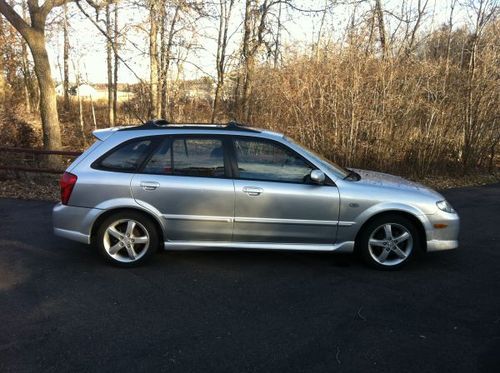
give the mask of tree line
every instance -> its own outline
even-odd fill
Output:
[[[61,122],[63,131],[80,132],[84,146],[92,126],[104,127],[161,117],[174,121],[218,122],[232,119],[283,132],[330,158],[349,165],[417,175],[470,171],[477,168],[496,170],[499,137],[499,8],[495,0],[448,1],[438,12],[428,0],[403,0],[394,8],[380,0],[337,1],[333,0],[304,1],[294,0],[76,0],[0,0],[0,101],[6,111],[14,106],[39,115],[42,127],[42,145],[51,150],[70,145],[61,135]],[[104,41],[103,61],[106,65],[107,102],[89,111],[81,100],[76,108],[70,99],[70,44],[78,42],[78,35],[70,28],[74,15],[85,18]],[[58,100],[47,50],[47,32],[63,35],[63,97]],[[187,65],[199,68],[196,54],[208,38],[214,42],[212,69],[199,82],[190,82],[181,74]],[[129,101],[120,103],[118,98],[119,72],[125,69],[139,80],[131,89],[137,94]],[[291,27],[297,27],[302,17],[314,17],[314,27],[308,40],[294,43],[289,37]],[[134,47],[148,60],[148,74],[137,73],[125,56]],[[181,95],[186,86],[196,83],[208,88],[210,99]],[[141,30],[147,44],[138,47],[127,37],[131,30]],[[131,9],[141,13],[142,19],[131,27],[124,17]],[[207,19],[215,31],[205,32]],[[340,27],[335,19],[347,19]],[[433,17],[441,17],[438,23],[432,22]]]

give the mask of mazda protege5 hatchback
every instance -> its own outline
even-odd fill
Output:
[[[61,200],[53,209],[54,233],[60,236],[95,246],[107,261],[120,266],[135,266],[149,259],[159,247],[170,250],[213,249],[247,249],[358,252],[367,263],[379,269],[396,269],[407,263],[420,251],[452,250],[458,246],[459,216],[441,194],[427,187],[398,177],[376,172],[344,168],[295,143],[281,134],[245,127],[232,122],[227,125],[176,125],[154,120],[141,126],[104,129],[93,132],[97,141],[70,165],[60,180]]]

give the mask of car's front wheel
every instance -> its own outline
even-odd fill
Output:
[[[362,257],[367,264],[378,269],[389,270],[397,269],[408,263],[414,256],[420,245],[420,239],[418,230],[413,222],[406,217],[395,214],[387,214],[374,219],[365,226],[361,234],[357,243]]]
[[[148,260],[158,247],[159,243],[158,233],[155,225],[151,219],[140,213],[132,212],[120,212],[110,216],[103,221],[98,230],[96,239],[98,248],[101,254],[106,260],[112,264],[123,267],[130,267],[139,265]]]

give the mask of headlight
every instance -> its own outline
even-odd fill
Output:
[[[454,213],[456,212],[453,208],[446,200],[444,200],[436,202],[437,207],[441,210],[448,213]]]

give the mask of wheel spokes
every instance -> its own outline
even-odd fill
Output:
[[[389,255],[391,251],[386,249],[384,249],[378,257],[378,260],[381,262],[385,262],[385,261]]]
[[[130,258],[131,259],[136,259],[137,255],[134,249],[132,244],[128,245],[127,244],[126,248],[128,255]]]
[[[135,228],[136,224],[136,222],[131,220],[127,222],[126,234],[128,237],[132,236],[134,228]]]
[[[119,250],[123,248],[123,243],[122,245],[121,241],[117,243],[116,244],[109,248],[109,250],[108,250],[111,255],[115,255]]]
[[[384,247],[386,246],[386,240],[370,239],[369,242],[369,244],[373,246]]]
[[[119,240],[121,240],[123,236],[123,234],[117,230],[115,226],[112,226],[107,229],[107,232],[114,237]]]
[[[394,243],[398,244],[399,243],[406,241],[410,238],[410,234],[407,232],[403,232],[401,235],[393,239]]]
[[[385,239],[387,240],[391,240],[393,237],[392,232],[392,228],[391,224],[386,224],[384,225]]]
[[[148,243],[149,240],[147,236],[143,236],[139,237],[134,237],[134,243],[139,244],[144,244]]]
[[[407,257],[407,254],[396,245],[395,246],[392,250],[399,258],[404,259]]]

